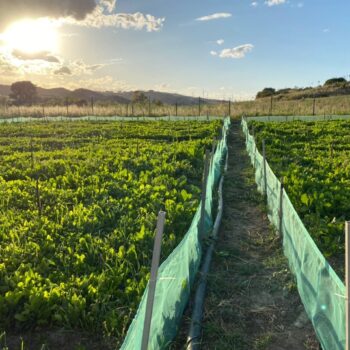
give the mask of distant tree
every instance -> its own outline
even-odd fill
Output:
[[[148,100],[147,96],[142,92],[140,91],[135,91],[132,96],[132,103],[134,103],[145,104]]]
[[[257,99],[271,96],[275,95],[276,91],[275,89],[271,88],[264,88],[263,90],[257,93],[256,97]]]
[[[333,85],[343,84],[347,83],[347,80],[344,78],[331,78],[333,79],[328,79],[325,83],[324,85],[326,86]]]
[[[19,81],[21,82],[16,82],[11,85],[11,89],[10,98],[14,100],[15,104],[19,105],[26,104],[31,104],[35,102],[37,98],[37,89],[35,85],[29,81]]]
[[[156,106],[161,107],[164,105],[162,101],[160,100],[156,100],[154,101],[153,101]]]
[[[6,106],[8,102],[8,97],[6,96],[0,96],[0,105],[2,106]]]

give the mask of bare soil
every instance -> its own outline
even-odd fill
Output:
[[[224,183],[224,215],[209,275],[202,332],[201,347],[205,350],[233,349],[238,350],[303,350],[301,349],[318,350],[319,346],[312,326],[307,317],[298,294],[295,281],[288,268],[288,263],[283,254],[281,240],[270,225],[262,196],[257,192],[252,165],[245,150],[245,141],[238,121],[234,121],[229,136],[229,164]],[[191,303],[184,319],[179,340],[171,348],[183,349],[191,313]]]

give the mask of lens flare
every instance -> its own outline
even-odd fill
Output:
[[[40,19],[36,20],[23,20],[16,22],[9,26],[1,36],[2,40],[5,44],[5,46],[12,50],[18,50],[25,53],[50,52],[56,52],[58,48],[58,38],[57,27],[53,22],[48,19]]]

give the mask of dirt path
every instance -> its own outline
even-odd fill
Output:
[[[280,241],[269,224],[262,198],[257,192],[252,167],[245,149],[245,142],[238,121],[232,125],[229,138],[229,166],[224,185],[224,215],[220,234],[211,267],[208,285],[203,326],[202,349],[223,349],[250,350],[254,349],[283,350],[319,349],[312,326],[308,320],[301,304],[294,280],[289,271],[287,261],[283,254]]]

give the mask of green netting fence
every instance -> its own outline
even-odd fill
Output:
[[[282,216],[282,232],[284,253],[288,259],[290,268],[296,277],[297,285],[302,302],[315,330],[317,336],[324,350],[345,350],[345,286],[329,264],[318,248],[305,227],[285,191],[281,192],[281,184],[266,161],[267,202],[270,220],[276,228],[280,228],[280,220]],[[243,117],[242,126],[246,139],[246,147],[252,163],[255,169],[255,177],[258,189],[262,194],[265,189],[265,183],[263,157],[258,150],[253,136],[249,132],[247,121]],[[272,121],[272,118],[284,118],[280,120],[284,122],[286,117],[264,117],[265,121]],[[280,215],[280,199],[282,192],[282,215]],[[263,121],[260,117],[247,119]],[[310,117],[299,117],[308,119]]]
[[[155,117],[149,116],[127,116],[82,116],[78,117],[62,116],[50,116],[30,117],[32,116],[24,117],[10,117],[6,118],[0,116],[0,123],[12,123],[35,122],[45,122],[74,121],[204,121],[221,120],[225,118],[218,116],[159,116]]]
[[[199,238],[201,203],[198,208],[188,231],[181,242],[161,265],[159,269],[157,280],[149,343],[149,349],[153,350],[166,348],[177,333],[182,316],[184,310],[188,301],[193,283],[201,261],[202,252],[201,243]],[[223,123],[222,137],[217,146],[211,161],[207,182],[207,194],[205,204],[206,208],[205,213],[205,231],[208,236],[213,226],[212,212],[213,206],[213,192],[216,188],[221,175],[222,164],[227,151],[227,133],[230,123],[230,119],[226,118]],[[121,349],[126,350],[136,350],[141,349],[141,345],[148,289],[147,285],[135,317],[130,326]]]

